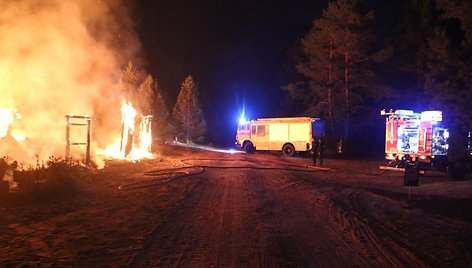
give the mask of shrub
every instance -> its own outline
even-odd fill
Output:
[[[66,160],[59,158],[50,157],[46,164],[46,165],[37,163],[36,167],[31,167],[15,172],[14,179],[18,184],[19,192],[35,197],[44,199],[72,194],[78,191],[78,183],[85,178],[87,171],[85,167],[79,163]]]

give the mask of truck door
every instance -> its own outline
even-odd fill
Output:
[[[251,127],[253,128],[251,131],[252,136],[254,141],[254,144],[257,150],[268,150],[268,144],[269,146],[268,139],[268,126],[264,125],[256,125]],[[255,129],[255,134],[254,132]]]

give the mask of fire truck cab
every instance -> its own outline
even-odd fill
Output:
[[[383,109],[380,114],[386,116],[386,130],[385,149],[386,159],[404,164],[406,162],[415,163],[421,168],[425,168],[433,166],[439,169],[445,169],[447,162],[449,131],[443,124],[442,115],[442,111],[425,111],[420,113],[416,113],[411,110],[398,110],[387,112]]]
[[[236,145],[248,153],[252,153],[263,150],[268,151],[282,151],[285,156],[294,156],[296,152],[306,152],[312,150],[312,139],[321,139],[324,135],[324,125],[319,118],[301,117],[290,117],[288,118],[263,118],[255,120],[240,122],[238,126],[236,138]]]

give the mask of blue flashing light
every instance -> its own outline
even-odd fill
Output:
[[[425,111],[421,113],[421,120],[423,121],[427,121],[438,122],[442,121],[442,112],[440,111]]]
[[[243,106],[243,109],[241,113],[238,121],[239,125],[242,125],[247,123],[247,121],[245,115],[245,109]]]
[[[245,115],[241,115],[241,117],[239,119],[239,125],[242,125],[246,123],[247,122],[244,116]]]

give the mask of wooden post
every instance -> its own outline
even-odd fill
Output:
[[[87,116],[86,116],[65,115],[66,119],[66,146],[65,155],[66,161],[72,160],[71,159],[70,150],[70,146],[73,145],[85,145],[86,147],[86,160],[85,158],[86,165],[89,165],[90,163],[91,158],[90,157],[91,137],[90,132],[91,134],[91,117]],[[70,130],[71,126],[83,127],[87,127],[87,138],[86,142],[71,142],[70,134]],[[86,123],[71,122],[72,119],[86,120]]]
[[[68,161],[70,156],[70,116],[68,115],[64,116],[66,117],[66,141],[65,156],[65,160]]]
[[[90,146],[91,134],[90,136],[91,130],[91,118],[87,118],[87,134],[86,157],[86,165],[89,166],[90,164]]]

